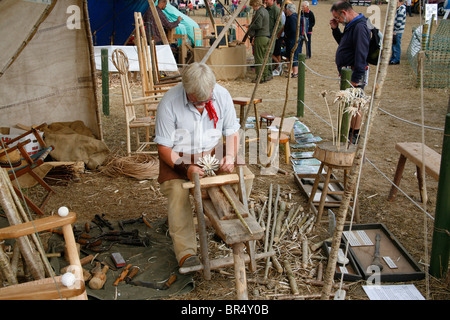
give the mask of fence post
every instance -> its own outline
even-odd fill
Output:
[[[440,168],[438,188],[437,194],[434,227],[431,252],[429,273],[436,278],[444,278],[447,274],[448,270],[450,243],[449,239],[450,221],[450,196],[449,198],[450,190],[450,100],[449,105],[448,112],[446,116]]]
[[[102,79],[102,99],[103,111],[104,115],[105,115],[109,116],[110,112],[109,111],[109,77],[108,56],[108,49],[102,49],[101,52],[101,57]]]
[[[304,115],[304,107],[305,85],[305,63],[306,55],[303,53],[299,53],[298,56],[298,79],[297,106],[297,117],[303,117]]]
[[[351,120],[348,113],[344,112],[342,117],[341,126],[341,136],[339,139],[340,142],[346,143],[347,141],[347,134],[350,129],[350,120]],[[342,68],[340,74],[341,78],[340,83],[340,90],[346,90],[346,89],[351,87],[350,81],[351,79],[352,70],[348,68]]]

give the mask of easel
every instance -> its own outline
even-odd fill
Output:
[[[239,174],[229,174],[203,178],[200,180],[197,173],[194,177],[194,183],[190,182],[185,183],[182,188],[193,189],[195,205],[197,214],[202,264],[192,267],[179,268],[179,273],[186,273],[196,271],[203,271],[204,279],[211,280],[211,270],[227,266],[234,265],[236,284],[237,299],[247,301],[248,297],[245,264],[249,262],[249,271],[256,272],[256,259],[261,259],[273,255],[274,251],[255,255],[254,241],[263,238],[264,231],[253,216],[249,213],[245,185],[245,180],[254,178],[253,174],[244,175],[244,168],[240,166],[236,168]],[[209,260],[205,222],[204,214],[208,218],[216,233],[228,245],[232,247],[233,257]],[[243,225],[242,221],[233,214],[224,194],[221,190],[226,192],[233,200],[235,206],[242,214],[242,218],[248,227]],[[234,191],[232,184],[238,185],[239,197]],[[244,254],[244,247],[248,249]]]

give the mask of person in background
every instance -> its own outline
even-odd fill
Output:
[[[412,0],[407,0],[405,1],[406,9],[406,10],[409,15],[409,17],[412,17]]]
[[[270,41],[269,20],[269,14],[263,5],[262,0],[250,0],[250,5],[253,9],[255,13],[254,14],[250,25],[244,23],[243,26],[248,27],[248,33],[250,38],[253,38],[254,53],[256,77],[252,82],[255,83],[260,72],[262,65],[264,61],[264,57],[268,47]],[[260,82],[263,83],[273,79],[272,75],[269,73],[269,69],[267,63],[263,71],[262,77]]]
[[[283,68],[281,63],[282,61],[282,47],[284,43],[284,27],[286,19],[286,15],[283,9],[280,24],[280,26],[275,43],[272,59],[277,65],[275,69],[273,71],[273,76],[281,76],[283,72]],[[281,11],[281,7],[283,0],[276,0],[276,4],[280,9]]]
[[[368,20],[365,16],[354,11],[351,4],[345,1],[340,1],[333,4],[331,8],[332,18],[329,23],[332,30],[332,34],[338,45],[335,58],[335,62],[339,73],[341,73],[342,68],[348,68],[352,70],[351,79],[351,86],[364,89],[366,82],[368,70],[367,58],[369,50],[369,44],[371,36],[367,21]],[[352,118],[350,126],[350,138],[352,142],[356,141],[359,134],[361,123],[361,116],[359,113]],[[339,28],[339,24],[343,24],[344,28],[343,33]]]
[[[269,25],[270,39],[275,33],[276,37],[281,29],[281,24],[280,22],[276,30],[275,25],[280,12],[280,8],[276,5],[275,0],[265,0],[266,10],[268,11],[269,15]],[[275,49],[276,41],[274,41],[271,48],[270,47],[270,52],[269,57],[271,57],[271,61],[272,63],[274,50]],[[275,68],[271,65],[269,68],[270,72],[271,71]]]
[[[154,18],[150,8],[148,8],[143,17],[146,33],[147,39],[149,40],[153,38],[150,35],[150,30],[154,40],[156,45],[162,45],[162,39],[158,29]],[[159,18],[164,29],[168,30],[176,28],[182,20],[181,16],[178,17],[176,21],[170,22],[166,16],[163,11],[166,7],[167,3],[167,0],[159,0],[156,8]]]
[[[311,53],[312,55],[311,49],[311,45],[312,31],[315,24],[315,18],[314,14],[309,8],[309,2],[307,1],[303,1],[302,4],[302,9],[301,16],[303,17],[304,16],[307,20],[308,18],[308,30],[306,35],[307,37],[304,41],[303,37],[300,46],[302,46],[306,39],[306,59],[312,58],[311,57]]]
[[[406,16],[406,7],[402,0],[397,0],[397,7],[395,19],[394,23],[393,36],[392,53],[389,64],[392,65],[396,65],[400,64],[401,50],[401,41],[403,33],[405,28]]]
[[[164,95],[157,108],[155,131],[155,141],[158,145],[159,165],[159,177],[160,189],[167,199],[169,233],[172,239],[175,256],[181,268],[201,264],[197,254],[197,242],[189,189],[183,189],[183,183],[189,180],[193,181],[193,174],[198,173],[200,178],[204,176],[204,170],[196,164],[199,158],[207,154],[214,154],[220,165],[218,173],[232,173],[235,169],[235,161],[239,144],[239,130],[240,126],[236,118],[235,108],[230,93],[223,87],[217,83],[214,73],[206,64],[194,62],[183,68],[182,77],[182,83],[172,88]]]
[[[290,62],[291,58],[291,55],[293,55],[293,60],[292,71],[290,76],[293,78],[298,78],[298,55],[301,51],[300,40],[301,37],[306,35],[307,27],[307,21],[305,17],[302,18],[300,22],[299,39],[297,47],[295,51],[296,52],[292,52],[295,46],[297,39],[297,26],[298,16],[296,7],[294,3],[290,3],[286,5],[285,14],[286,12],[286,22],[284,27],[285,37],[286,53]],[[286,76],[289,77],[289,75]]]

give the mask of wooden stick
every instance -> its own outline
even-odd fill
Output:
[[[281,228],[283,224],[283,220],[285,215],[286,203],[283,201],[281,201],[280,204],[280,211],[277,217],[277,220],[275,228],[274,237],[274,242],[277,243],[281,240],[280,239]]]
[[[230,256],[222,258],[214,259],[210,261],[210,266],[212,270],[221,268],[226,267],[232,266],[234,263],[233,257]],[[183,274],[196,271],[200,271],[204,269],[204,265],[194,265],[196,266],[188,267],[181,267],[179,270],[180,273]],[[274,255],[276,253],[273,251],[267,251],[269,252],[262,253],[258,253],[254,256],[256,260],[266,258]],[[243,258],[245,263],[247,263],[251,260],[248,254],[244,254]]]
[[[247,284],[246,277],[245,266],[244,251],[243,253],[244,243],[237,243],[232,246],[233,251],[234,265],[235,276],[237,296],[238,300],[248,300]]]
[[[372,126],[378,110],[378,106],[382,91],[383,84],[388,70],[388,64],[391,54],[391,47],[396,8],[395,2],[389,2],[387,12],[387,17],[383,41],[383,49],[381,53],[381,60],[377,75],[377,80],[374,86],[374,95],[372,95],[371,110],[364,113],[363,123],[366,123],[367,130],[362,130],[359,144],[357,146],[356,153],[350,173],[348,181],[347,187],[342,198],[340,207],[336,217],[336,226],[334,234],[328,263],[324,279],[325,284],[323,288],[321,298],[325,300],[329,299],[332,282],[334,276],[340,244],[347,213],[350,203],[350,201],[353,196],[358,175],[361,167],[365,152],[365,146],[370,134],[370,130]],[[369,113],[372,115],[370,121],[368,117]]]
[[[26,263],[29,267],[32,275],[35,280],[42,279],[45,277],[44,269],[43,268],[42,263],[38,258],[32,247],[28,237],[20,237],[16,239],[23,257]],[[10,224],[11,225],[17,225],[23,223],[20,219],[9,190],[5,183],[6,179],[10,181],[6,174],[5,169],[0,169],[1,173],[0,178],[0,203],[4,210]]]
[[[232,206],[236,214],[241,222],[250,234],[253,235],[253,233],[252,231],[242,216],[233,200],[227,190],[222,186],[220,186],[220,188]]]
[[[308,266],[308,240],[306,236],[305,235],[302,241],[302,266],[305,270]]]
[[[194,184],[195,182],[194,194],[197,217],[199,229],[200,245],[202,258],[202,262],[204,266],[203,273],[205,280],[211,280],[210,264],[208,254],[208,248],[207,237],[203,207],[201,192],[200,179],[198,173],[194,173]]]
[[[289,281],[291,289],[294,295],[295,294],[299,294],[299,292],[295,279],[295,277],[290,264],[289,261],[285,260],[284,261],[284,265]]]

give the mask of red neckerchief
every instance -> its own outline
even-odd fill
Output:
[[[216,129],[216,124],[218,120],[218,118],[212,101],[208,101],[205,106],[205,108],[207,111],[209,115],[210,120],[213,120],[214,122],[214,126]]]

